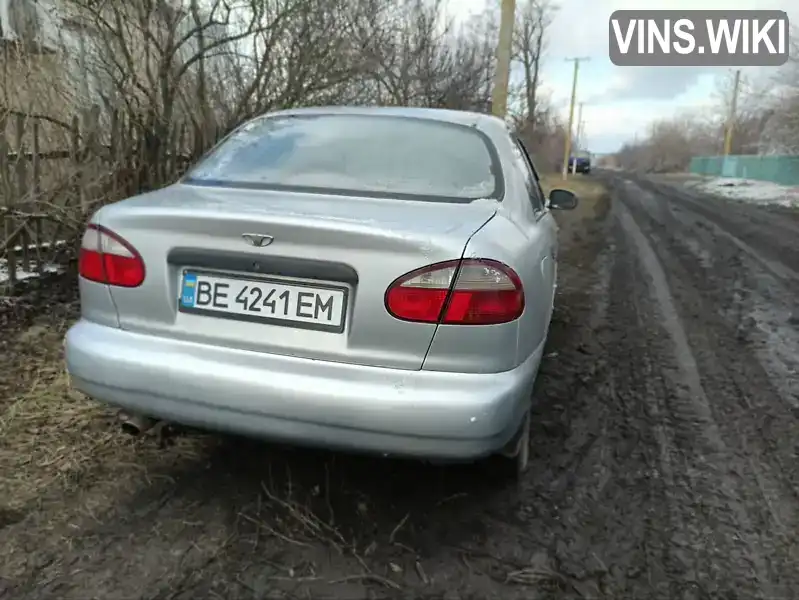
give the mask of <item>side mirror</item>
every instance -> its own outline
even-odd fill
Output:
[[[550,192],[548,204],[549,208],[556,210],[570,210],[575,208],[578,203],[578,197],[573,192],[563,189],[555,189]]]

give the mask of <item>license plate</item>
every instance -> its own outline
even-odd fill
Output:
[[[338,332],[344,331],[347,299],[347,288],[309,283],[270,279],[249,279],[235,276],[193,272],[185,272],[182,279],[179,306],[181,312],[203,314],[208,316]]]

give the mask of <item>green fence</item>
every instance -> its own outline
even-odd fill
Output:
[[[738,155],[736,156],[726,156],[694,157],[690,164],[690,172],[702,175],[760,180],[768,181],[783,185],[799,185],[799,155]]]

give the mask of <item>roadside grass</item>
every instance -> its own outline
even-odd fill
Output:
[[[0,444],[0,527],[18,520],[27,512],[49,499],[56,501],[113,472],[121,473],[134,464],[153,464],[145,454],[159,454],[158,444],[121,435],[114,423],[115,416],[112,410],[72,389],[63,359],[63,338],[68,328],[77,317],[77,305],[56,306],[15,331],[12,326],[6,327],[0,358]]]
[[[18,333],[5,351],[2,376],[8,382],[0,394],[0,511],[18,511],[40,498],[49,490],[68,488],[82,479],[87,470],[111,449],[118,445],[121,437],[104,425],[104,413],[100,406],[71,390],[62,358],[62,339],[72,319],[64,319],[59,322],[43,317]]]
[[[594,202],[605,193],[606,189],[603,183],[590,175],[568,175],[567,180],[563,181],[560,173],[548,173],[543,175],[541,181],[544,192],[548,194],[552,189],[566,189],[576,194],[579,199],[590,203]]]
[[[564,182],[560,173],[547,173],[542,175],[541,182],[544,193],[548,195],[553,189],[567,189],[578,196],[578,204],[574,210],[554,211],[555,218],[561,228],[561,244],[565,243],[569,244],[575,240],[579,242],[584,232],[584,223],[603,218],[610,206],[610,197],[605,184],[596,178],[579,174],[569,176]]]

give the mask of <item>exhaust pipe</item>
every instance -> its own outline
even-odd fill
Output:
[[[118,414],[118,418],[123,432],[133,436],[138,436],[153,428],[157,424],[157,420],[142,415],[120,411]]]

